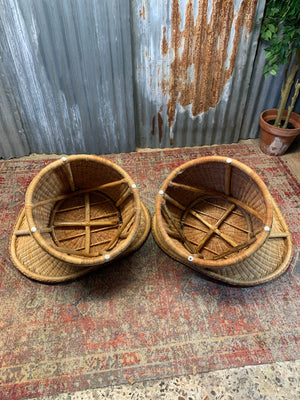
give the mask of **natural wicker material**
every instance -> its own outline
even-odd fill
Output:
[[[42,249],[29,233],[28,226],[24,207],[18,218],[12,233],[9,247],[11,259],[18,270],[26,276],[35,280],[46,283],[57,283],[70,281],[80,277],[92,271],[104,266],[104,264],[96,265],[88,267],[83,267],[79,265],[70,264],[53,257],[47,252]],[[137,234],[134,241],[131,244],[115,261],[122,257],[124,257],[137,250],[145,241],[150,230],[151,220],[149,212],[146,206],[142,202],[141,207],[141,218]]]
[[[185,263],[196,269],[211,268],[220,268],[235,264],[248,258],[261,247],[268,237],[270,232],[272,221],[272,208],[271,197],[267,188],[263,182],[253,170],[240,162],[223,157],[215,156],[196,159],[186,163],[172,171],[162,185],[157,197],[155,209],[157,230],[159,230],[161,239],[169,250],[168,252]]]
[[[130,176],[120,167],[110,161],[98,156],[90,155],[73,155],[56,161],[44,168],[32,181],[27,190],[25,198],[25,213],[31,234],[38,244],[53,257],[65,262],[81,266],[92,266],[111,261],[125,251],[134,241],[137,234],[141,216],[141,203],[137,188]]]
[[[274,200],[273,206],[274,214],[271,232],[269,237],[260,249],[246,260],[231,267],[226,267],[219,270],[204,269],[201,272],[211,277],[232,285],[247,286],[251,286],[267,282],[276,278],[285,272],[289,265],[293,255],[293,248],[292,239],[288,227],[282,214]]]
[[[274,213],[273,214],[273,220],[272,229],[270,235],[263,245],[247,259],[232,266],[225,267],[220,269],[209,269],[207,268],[201,269],[201,273],[206,275],[212,278],[232,285],[245,287],[258,285],[272,280],[283,274],[287,269],[290,263],[293,253],[293,246],[290,232],[282,214],[274,200],[272,199]],[[156,216],[154,215],[152,219],[152,232],[156,241],[163,251],[182,263],[184,261],[174,253],[170,254],[170,250],[165,244],[160,235],[160,231],[157,227]],[[190,263],[183,263],[191,267]]]

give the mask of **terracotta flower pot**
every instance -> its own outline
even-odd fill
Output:
[[[260,116],[260,126],[261,130],[260,143],[260,147],[263,152],[269,155],[278,156],[284,154],[294,140],[300,133],[300,115],[296,113],[292,112],[289,121],[294,127],[293,129],[285,129],[276,127],[268,123],[268,122],[276,119],[278,109],[270,109],[262,112]],[[287,114],[286,109],[283,114],[283,120]]]

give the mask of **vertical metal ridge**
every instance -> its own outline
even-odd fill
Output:
[[[14,0],[8,1],[0,0],[0,136],[0,157],[9,158],[34,153],[93,153],[97,154],[127,152],[140,148],[178,147],[230,143],[257,136],[259,127],[258,122],[260,111],[278,105],[280,94],[277,77],[265,80],[262,73],[265,55],[262,46],[258,46],[260,23],[266,0],[162,0],[153,2],[149,0],[52,0]],[[295,110],[299,112],[300,104],[299,99]]]
[[[259,121],[260,113],[266,109],[277,108],[279,107],[281,92],[280,82],[282,82],[285,68],[281,66],[276,76],[269,76],[265,78],[262,72],[265,64],[265,46],[260,42],[256,56],[249,88],[249,94],[246,105],[246,111],[244,115],[243,120],[240,137],[241,139],[256,138],[259,136]],[[300,112],[300,98],[297,99],[294,111],[298,113]],[[293,93],[289,96],[291,97]]]
[[[24,151],[28,153],[29,147],[24,132],[24,128],[22,125],[21,115],[20,117],[18,107],[10,91],[9,85],[2,70],[2,63],[0,62],[0,102],[0,154],[4,158],[8,159],[14,156],[22,156]]]
[[[139,61],[135,65],[136,72],[135,81],[136,102],[143,105],[143,112],[138,114],[139,147],[159,147],[205,145],[220,143],[230,143],[239,139],[240,131],[259,34],[259,22],[264,10],[264,1],[230,0],[226,2],[202,0],[182,0],[162,1],[159,6],[148,1],[134,1],[134,9],[134,51]],[[159,132],[157,124],[153,135],[152,119],[160,110],[163,121],[163,135]],[[151,83],[146,77],[151,70]],[[151,53],[151,61],[143,55]],[[143,5],[143,13],[139,12]]]
[[[2,35],[0,41],[2,60],[1,71],[7,82],[11,97],[18,106],[18,120],[21,124],[28,145],[24,145],[24,138],[15,134],[14,144],[9,145],[9,128],[2,122],[1,133],[2,137],[0,157],[25,155],[31,152],[42,153],[105,153],[135,151],[135,136],[130,19],[129,1],[121,2],[114,0],[77,0],[55,1],[13,0],[9,2],[1,2],[0,27]],[[5,112],[14,119],[13,111],[7,106]],[[10,121],[10,128],[16,131],[15,123]],[[0,93],[0,102],[5,102],[4,94]]]

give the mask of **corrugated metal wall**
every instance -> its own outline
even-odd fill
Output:
[[[1,157],[7,158],[32,153],[94,153],[125,152],[135,150],[135,132],[133,94],[130,10],[129,1],[109,0],[0,0],[0,52],[1,56],[0,101]]]
[[[238,140],[256,51],[259,32],[259,21],[263,14],[265,2],[254,0],[176,0],[146,1],[133,0],[133,39],[136,105],[136,124],[139,134],[137,141],[138,147],[151,147],[186,146],[219,143],[230,143]]]
[[[275,77],[270,74],[266,79],[261,72],[263,69],[265,62],[265,53],[263,44],[260,42],[255,60],[247,101],[245,109],[243,121],[240,134],[240,139],[256,138],[259,134],[259,123],[260,113],[264,110],[274,108],[278,108],[280,103],[280,88],[277,82],[281,82],[283,78],[285,68],[281,67]],[[300,96],[295,105],[294,111],[300,114]],[[298,71],[298,79],[300,79],[300,71]],[[293,91],[290,95],[290,98],[293,94]],[[291,99],[289,99],[289,105]]]
[[[252,116],[257,117],[263,105],[268,104],[268,92],[272,91],[272,101],[279,96],[279,89],[262,76],[264,52],[258,47],[259,21],[263,14],[266,0],[59,0],[0,0],[0,157],[7,158],[36,153],[102,153],[134,151],[138,147],[157,147],[186,146],[234,142],[242,138],[255,137],[258,130],[251,125]],[[263,96],[257,101],[258,91],[263,84]],[[251,111],[250,116],[244,115],[246,109]]]

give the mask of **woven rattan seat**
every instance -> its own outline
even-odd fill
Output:
[[[218,156],[205,157],[190,161],[173,170],[162,185],[157,197],[155,209],[156,228],[169,254],[195,269],[212,268],[222,268],[245,260],[260,248],[267,239],[270,233],[272,222],[272,206],[271,197],[266,186],[256,173],[247,166],[236,160]]]
[[[47,252],[43,250],[29,232],[27,220],[25,214],[25,209],[23,208],[18,218],[12,233],[9,247],[11,259],[18,270],[27,277],[45,283],[58,283],[65,282],[76,279],[106,264],[81,267],[81,265],[71,264],[53,257]],[[135,239],[128,248],[115,259],[115,263],[120,258],[127,256],[138,249],[143,244],[147,237],[150,229],[151,221],[150,215],[148,210],[144,203],[142,203],[142,213],[137,235]]]
[[[136,186],[128,174],[120,167],[102,157],[90,155],[75,155],[55,161],[42,170],[32,181],[27,190],[25,200],[25,213],[31,234],[38,244],[45,251],[55,258],[68,263],[83,266],[98,265],[112,260],[124,252],[134,241],[137,234],[141,216],[141,203]]]
[[[224,282],[231,285],[240,286],[253,286],[265,283],[277,278],[287,270],[293,255],[293,247],[291,235],[287,225],[281,212],[272,198],[273,212],[273,220],[272,229],[270,235],[263,245],[259,249],[246,259],[233,265],[222,268],[204,268],[200,270],[196,268],[197,270],[213,279]],[[152,219],[152,232],[156,241],[163,251],[175,259],[191,267],[190,263],[186,262],[175,253],[170,254],[170,248],[166,246],[160,235],[160,231],[157,227],[157,223],[155,213]]]

